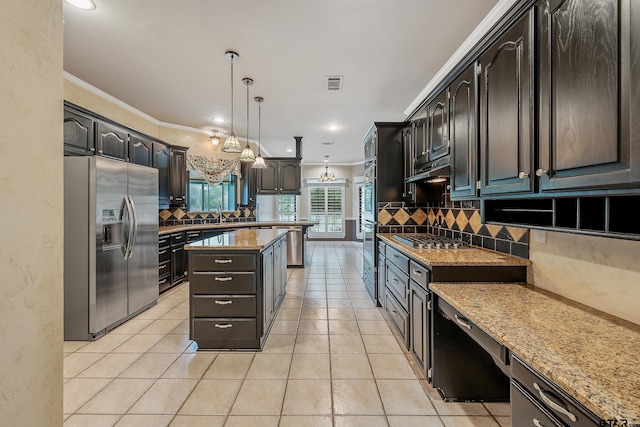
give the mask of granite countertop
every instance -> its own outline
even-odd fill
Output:
[[[184,246],[185,250],[193,251],[202,250],[261,250],[270,245],[284,234],[288,233],[286,229],[244,229],[227,232],[221,235],[205,239],[188,244]]]
[[[531,264],[529,260],[498,252],[474,247],[470,247],[459,249],[441,249],[437,250],[433,249],[415,249],[407,246],[392,239],[392,234],[380,233],[376,235],[387,244],[419,262],[431,266],[446,266],[455,265],[478,266],[527,266]]]
[[[509,348],[524,361],[555,383],[603,420],[616,419],[626,419],[629,424],[640,423],[640,367],[639,360],[640,338],[640,326],[529,285],[473,283],[430,283],[429,288],[488,333]]]
[[[304,221],[287,222],[265,221],[254,221],[250,222],[229,222],[200,224],[188,224],[172,226],[167,226],[159,227],[159,235],[167,234],[177,232],[196,230],[200,230],[219,229],[223,230],[233,228],[263,227],[276,226],[313,226],[316,222]]]

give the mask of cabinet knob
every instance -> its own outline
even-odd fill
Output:
[[[95,148],[94,147],[91,147],[90,149],[89,147],[89,151],[95,152]]]
[[[518,176],[520,179],[524,179],[528,177],[529,175],[528,173],[524,172],[520,172]]]
[[[98,150],[98,153],[103,154],[103,150]]]
[[[536,176],[541,177],[548,174],[548,170],[544,170],[541,168],[537,170],[536,171]]]
[[[421,154],[421,155],[425,155],[428,153],[426,151],[422,151]]]

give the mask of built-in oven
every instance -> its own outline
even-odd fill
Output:
[[[376,204],[375,195],[375,166],[371,166],[365,170],[364,176],[363,193],[363,205],[362,209],[363,213],[363,221],[375,222],[375,202]]]
[[[373,221],[365,220],[363,222],[363,273],[362,275],[365,286],[365,290],[369,293],[373,301],[377,302],[376,287],[376,264],[375,260],[376,254],[375,223]]]

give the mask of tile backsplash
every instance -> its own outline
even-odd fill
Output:
[[[161,209],[159,212],[159,226],[169,226],[187,224],[196,224],[215,223],[219,222],[219,216],[218,212],[188,212],[180,208],[173,208],[171,209]],[[255,205],[238,205],[236,211],[223,211],[222,213],[226,222],[252,222],[256,221],[257,209]]]
[[[447,207],[443,207],[438,204],[415,204],[400,202],[396,203],[380,203],[378,207],[378,233],[428,233],[462,240],[472,245],[489,249],[524,258],[529,258],[529,230],[524,228],[485,224],[481,222],[480,210],[477,202],[463,202],[447,203]]]

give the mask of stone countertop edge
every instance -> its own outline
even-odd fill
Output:
[[[422,250],[411,248],[392,239],[393,234],[379,233],[376,235],[387,244],[399,251],[421,263],[430,266],[448,266],[452,265],[469,266],[528,266],[531,264],[530,260],[495,251],[471,246],[463,249],[424,249]]]
[[[316,222],[305,221],[287,222],[259,221],[253,221],[249,222],[227,222],[219,223],[197,224],[189,224],[174,226],[163,226],[158,228],[158,234],[161,235],[184,231],[199,230],[221,229],[222,230],[234,228],[239,228],[273,226],[301,226],[306,227],[315,225]]]
[[[287,229],[244,229],[224,233],[224,234],[201,240],[185,245],[184,249],[188,251],[207,251],[252,250],[257,250],[261,251],[271,245],[287,233]]]
[[[487,333],[507,347],[524,361],[565,391],[603,420],[626,420],[631,425],[640,422],[640,365],[638,361],[640,345],[640,326],[531,285],[496,283],[433,283],[428,286],[433,292],[450,304]]]

